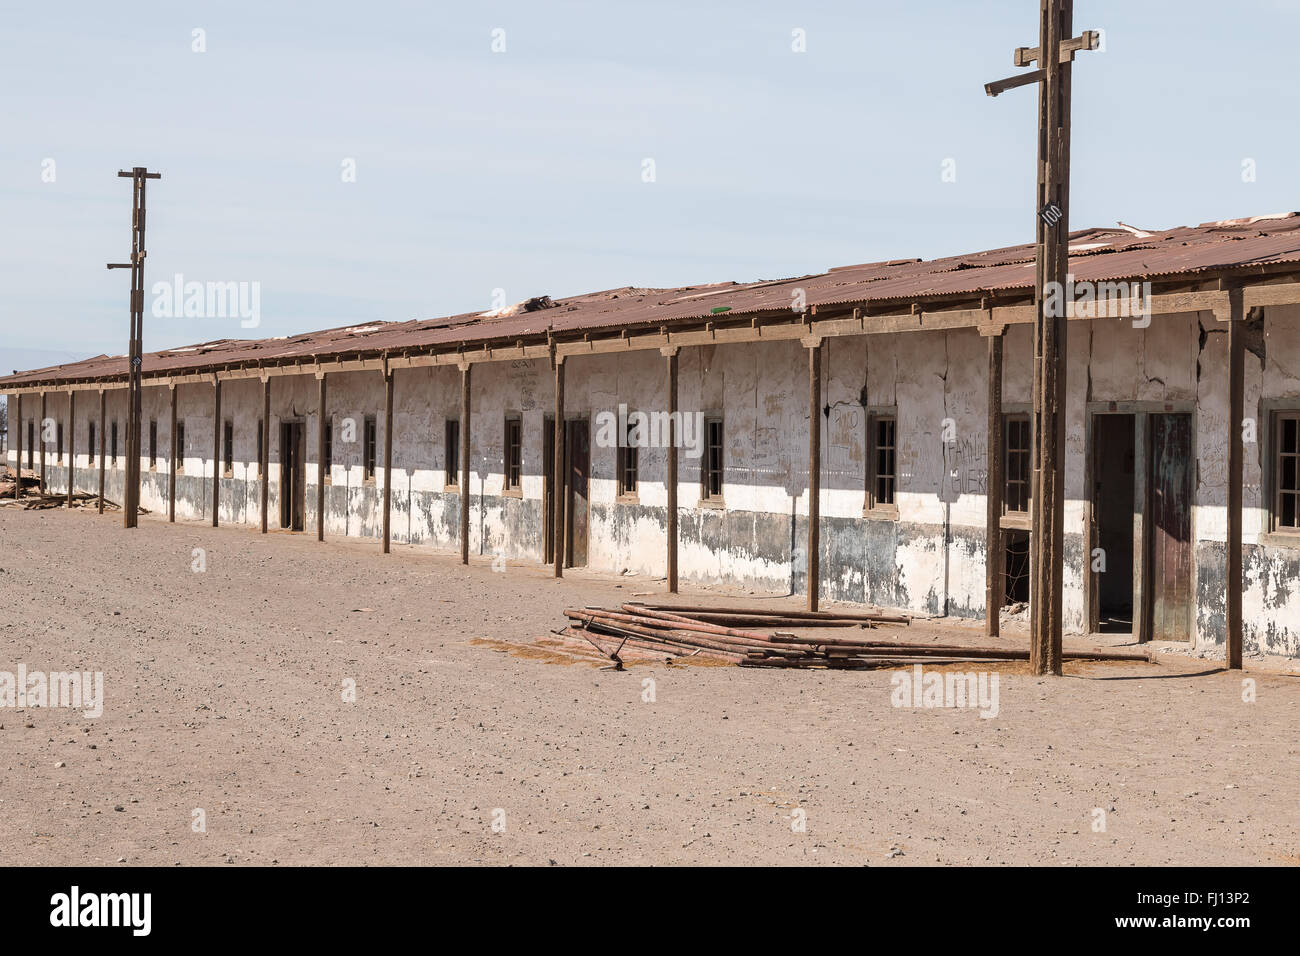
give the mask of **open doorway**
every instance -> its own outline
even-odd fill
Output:
[[[1134,633],[1134,524],[1136,493],[1136,415],[1107,413],[1094,415],[1092,433],[1093,451],[1092,474],[1092,552],[1088,557],[1092,583],[1093,620],[1095,630],[1108,633]]]
[[[303,421],[281,423],[280,460],[280,496],[281,528],[298,532],[304,530],[305,504],[305,433]]]

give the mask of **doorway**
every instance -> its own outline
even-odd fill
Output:
[[[1149,531],[1146,549],[1149,569],[1145,579],[1151,597],[1145,602],[1149,640],[1192,641],[1192,575],[1191,508],[1193,492],[1192,417],[1188,413],[1151,414],[1149,418]]]
[[[543,563],[548,565],[554,562],[554,521],[552,507],[555,470],[554,442],[555,437],[554,416],[545,415],[543,427],[543,452],[542,456],[543,484]]]
[[[565,444],[567,481],[566,496],[566,506],[564,515],[566,554],[565,567],[585,567],[588,561],[590,453],[589,441],[590,429],[588,419],[566,421],[566,439]]]
[[[304,530],[305,506],[305,431],[303,421],[281,423],[280,460],[280,496],[281,528],[293,531]]]
[[[1136,495],[1136,415],[1108,413],[1094,415],[1092,429],[1093,443],[1091,517],[1092,553],[1088,556],[1092,585],[1090,592],[1094,630],[1106,633],[1134,633],[1134,522]]]

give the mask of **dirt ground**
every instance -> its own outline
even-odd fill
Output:
[[[884,866],[951,864],[1294,864],[1300,861],[1300,669],[1293,662],[1247,663],[1258,699],[1243,702],[1243,678],[1210,661],[1164,652],[1157,663],[1073,665],[1064,679],[1034,679],[1023,666],[999,665],[999,714],[986,720],[974,709],[892,707],[891,670],[781,671],[646,663],[618,674],[528,645],[562,625],[565,605],[617,603],[663,587],[652,579],[571,572],[559,583],[542,567],[511,563],[499,574],[484,557],[463,568],[454,557],[398,546],[383,556],[377,544],[167,522],[149,515],[133,533],[90,511],[0,509],[0,670],[102,670],[105,702],[100,719],[57,708],[0,709],[0,864],[842,864]],[[978,623],[914,624],[911,640],[979,640]],[[682,597],[716,600],[725,592],[694,588]],[[355,703],[344,700],[345,681],[355,681]]]

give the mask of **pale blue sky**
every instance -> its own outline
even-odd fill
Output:
[[[1012,47],[1036,44],[1036,0],[898,2],[525,2],[104,3],[6,4],[0,42],[0,203],[1,350],[48,349],[87,354],[125,350],[128,274],[103,269],[129,252],[130,185],[115,170],[142,163],[165,175],[150,187],[148,283],[182,272],[188,280],[261,282],[262,327],[244,331],[236,319],[146,319],[146,349],[224,337],[275,335],[375,319],[398,320],[489,308],[494,287],[510,301],[615,287],[783,277],[854,262],[970,251],[1032,239],[1035,92],[1026,88],[989,100],[981,84],[1014,73]],[[1293,50],[1300,14],[1296,0],[1076,1],[1076,29],[1104,27],[1107,50],[1080,56],[1075,69],[1073,227],[1126,223],[1156,228],[1298,208],[1300,87]],[[807,53],[791,52],[793,29],[806,30]],[[192,29],[206,30],[206,53],[192,53]],[[492,29],[505,29],[506,53],[492,53]],[[357,182],[340,181],[346,157],[357,161]],[[1257,182],[1242,182],[1242,160],[1256,160]],[[655,160],[657,182],[642,182],[642,159]],[[956,183],[941,181],[944,159],[956,160]],[[41,182],[44,159],[56,161],[56,182]]]

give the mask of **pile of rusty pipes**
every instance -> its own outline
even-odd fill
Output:
[[[870,612],[859,613],[756,610],[749,608],[630,604],[614,609],[595,607],[569,608],[563,612],[572,624],[558,633],[586,641],[619,666],[623,649],[658,652],[674,657],[697,657],[751,667],[790,667],[840,669],[878,667],[888,663],[921,660],[964,661],[979,660],[1002,661],[1028,660],[1028,650],[871,640],[839,633],[828,637],[796,635],[787,631],[756,629],[783,627],[803,628],[903,626],[909,623],[908,617]],[[1076,660],[1151,660],[1144,652],[1097,650],[1065,652],[1065,658]]]

